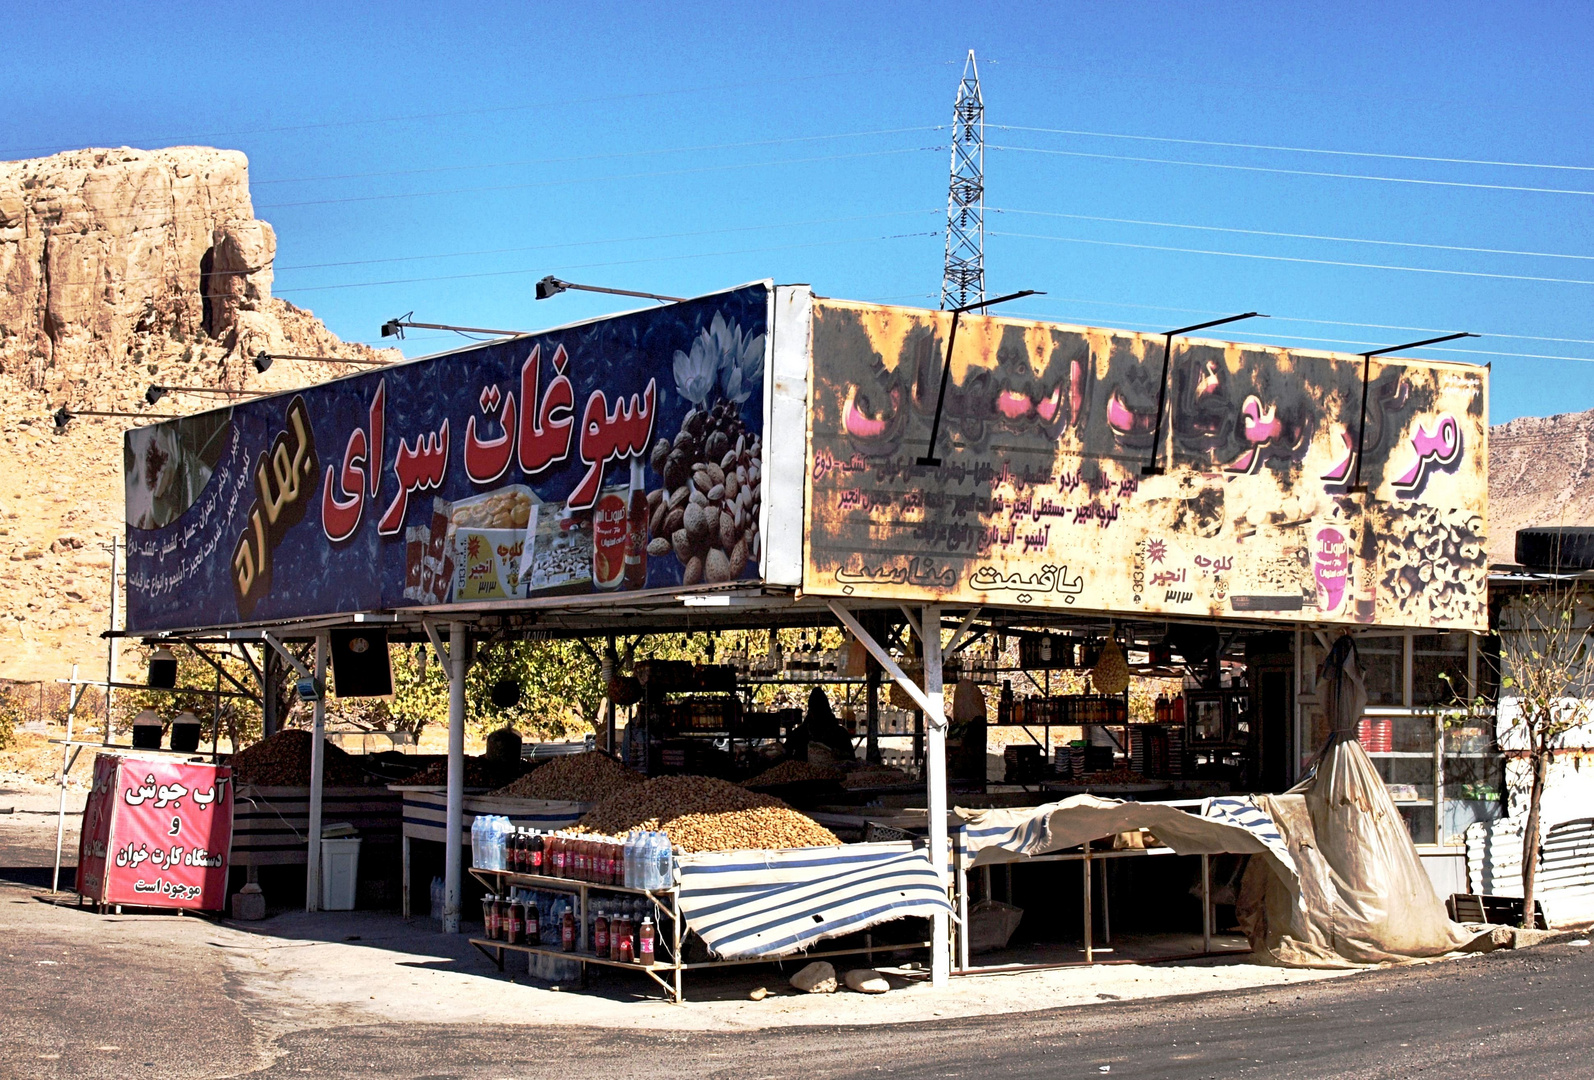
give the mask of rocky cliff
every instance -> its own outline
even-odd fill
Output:
[[[1520,418],[1490,429],[1489,540],[1491,562],[1514,563],[1515,530],[1530,526],[1594,526],[1594,410],[1537,418]]]
[[[141,422],[135,417],[78,417],[60,431],[50,417],[58,408],[148,414],[201,411],[225,398],[174,394],[152,407],[143,398],[149,384],[276,390],[336,377],[352,366],[279,360],[262,376],[249,360],[260,351],[356,359],[397,358],[338,340],[312,314],[271,296],[275,233],[252,213],[246,156],[236,151],[181,146],[162,150],[92,149],[0,165],[0,582],[0,679],[64,678],[75,661],[99,677],[104,671],[112,538],[123,535],[122,431]]]

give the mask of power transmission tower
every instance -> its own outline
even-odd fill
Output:
[[[941,300],[941,309],[957,308],[986,299],[983,264],[983,105],[975,56],[971,48],[955,100],[952,139],[944,273]]]

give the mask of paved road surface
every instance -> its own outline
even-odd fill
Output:
[[[1562,944],[1246,993],[1118,1003],[986,1019],[937,1019],[882,1028],[809,1028],[733,1034],[621,1033],[528,1025],[475,1028],[429,1024],[308,1027],[337,1020],[323,1015],[284,1025],[276,1003],[256,1000],[201,934],[164,932],[159,924],[141,928],[137,947],[106,933],[84,942],[58,930],[8,935],[0,947],[0,1077],[400,1077],[711,1078],[946,1077],[1281,1078],[1433,1076],[1512,1080],[1594,1076],[1594,950]],[[37,904],[15,887],[0,890],[0,904]]]

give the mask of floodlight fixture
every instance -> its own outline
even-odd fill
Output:
[[[568,290],[573,290],[650,299],[663,303],[674,303],[683,302],[685,298],[647,292],[581,284],[565,281],[549,274],[538,281],[535,287],[535,295],[537,300],[545,300]]]
[[[1142,476],[1163,475],[1165,470],[1158,462],[1162,424],[1171,359],[1171,344],[1173,337],[1199,330],[1253,318],[1269,318],[1270,316],[1253,311],[1166,331],[1162,373],[1159,385],[1159,392],[1151,446],[1151,461],[1141,469]]]
[[[526,331],[486,328],[448,324],[437,324],[412,321],[412,311],[398,317],[388,320],[381,325],[380,336],[404,339],[404,329],[414,328],[444,330],[462,334],[484,334],[507,337],[521,336]]]
[[[915,460],[918,466],[939,467],[942,463],[940,458],[935,456],[935,449],[949,377],[953,349],[958,325],[961,314],[1033,295],[1045,295],[1044,291],[1027,289],[987,300],[980,300],[950,309],[952,313],[952,319],[932,427],[926,454]]]

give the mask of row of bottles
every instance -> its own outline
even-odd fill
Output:
[[[581,952],[582,935],[577,924],[577,907],[569,895],[517,888],[504,895],[487,894],[483,899],[484,936],[489,940],[529,947],[553,947],[556,940],[562,952]],[[614,961],[651,966],[655,961],[657,930],[649,912],[651,905],[638,897],[594,898],[588,905],[585,947],[587,953]]]
[[[651,891],[670,888],[674,883],[673,849],[665,833],[636,831],[623,838],[541,831],[513,826],[505,816],[477,815],[472,826],[472,865],[478,869],[531,874]]]
[[[1166,695],[1159,695],[1154,706],[1154,714],[1155,722],[1159,724],[1182,724],[1185,719],[1185,701],[1182,695],[1170,697]]]

